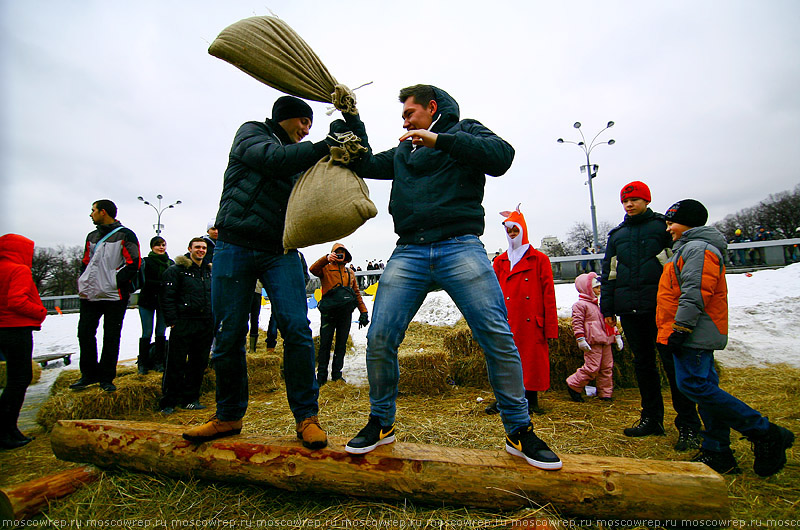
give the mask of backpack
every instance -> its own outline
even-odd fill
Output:
[[[135,276],[131,280],[131,291],[132,293],[140,290],[144,285],[145,283],[145,262],[142,258],[140,267],[137,272]]]

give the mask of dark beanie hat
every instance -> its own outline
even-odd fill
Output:
[[[272,109],[272,119],[276,122],[280,122],[287,119],[306,117],[313,120],[313,112],[310,106],[304,101],[298,98],[291,96],[283,96],[276,100]]]
[[[626,199],[633,199],[637,198],[645,200],[647,202],[651,202],[651,193],[649,187],[644,183],[640,181],[633,181],[623,187],[620,193],[620,201],[622,202]]]
[[[678,223],[690,227],[695,227],[704,226],[708,218],[708,214],[707,210],[699,201],[692,199],[685,199],[675,203],[666,211],[665,216],[666,220],[674,223]]]

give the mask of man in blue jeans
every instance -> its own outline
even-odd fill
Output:
[[[450,295],[470,325],[474,337],[485,352],[488,371],[506,433],[506,451],[541,469],[560,469],[562,461],[534,434],[525,399],[520,358],[509,327],[502,292],[484,247],[478,237],[484,231],[484,211],[481,205],[486,174],[497,176],[504,174],[513,162],[514,150],[509,144],[475,120],[460,120],[458,104],[448,93],[432,85],[417,85],[400,90],[405,133],[401,138],[399,146],[375,155],[369,154],[355,169],[361,177],[393,180],[390,207],[399,241],[382,275],[373,310],[373,321],[369,330],[366,360],[370,392],[371,414],[367,425],[344,447],[348,453],[362,454],[395,440],[395,416],[399,374],[397,351],[409,323],[430,291],[439,286]],[[359,117],[345,115],[347,126],[366,142],[366,133]]]
[[[318,387],[315,375],[314,346],[308,320],[303,269],[297,250],[284,251],[282,244],[285,212],[292,187],[301,174],[330,152],[325,141],[314,143],[300,141],[309,134],[313,118],[312,110],[307,103],[291,95],[277,99],[272,110],[272,118],[262,122],[247,122],[240,127],[234,140],[225,174],[220,206],[215,223],[218,233],[212,269],[212,309],[214,318],[215,342],[211,362],[216,372],[216,413],[207,423],[188,429],[183,435],[186,440],[201,442],[240,433],[248,402],[248,385],[245,346],[250,307],[255,283],[260,280],[267,292],[284,339],[284,372],[288,402],[296,423],[297,436],[307,448],[321,448],[327,446],[327,438],[318,421]]]

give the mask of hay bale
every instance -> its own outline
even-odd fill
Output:
[[[444,346],[449,355],[450,376],[457,385],[489,390],[490,388],[483,350],[472,337],[471,330],[463,319],[444,337]],[[566,378],[577,370],[584,362],[583,354],[577,346],[572,328],[571,318],[559,318],[559,335],[558,339],[549,339],[550,378],[552,389],[566,390]],[[612,347],[614,359],[614,386],[624,388],[637,388],[632,352],[626,342],[623,351],[617,351],[616,347]],[[659,359],[658,363],[663,385],[667,388],[668,383]]]
[[[277,390],[283,384],[283,360],[281,355],[258,353],[247,355],[247,362],[248,384],[251,392],[265,392]]]
[[[42,372],[42,367],[36,361],[32,361],[32,380],[30,384],[36,384],[40,380]],[[5,388],[6,384],[7,376],[7,370],[5,361],[0,361],[0,388]]]
[[[95,386],[79,392],[69,390],[68,386],[79,379],[81,373],[76,370],[65,370],[61,372],[51,388],[50,395],[39,409],[36,421],[49,431],[58,419],[88,419],[92,418],[113,419],[128,418],[132,413],[156,410],[161,393],[161,373],[151,372],[146,375],[139,375],[135,366],[118,368],[114,383],[118,387],[116,392],[108,393]]]
[[[422,349],[415,351],[398,352],[398,360],[400,367],[400,376],[397,390],[405,394],[437,395],[452,389],[451,379],[449,374],[448,355],[445,350],[435,349]]]

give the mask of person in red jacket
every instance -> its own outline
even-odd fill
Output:
[[[547,339],[558,337],[558,321],[552,268],[548,256],[529,245],[527,226],[518,206],[515,212],[501,212],[509,246],[508,250],[496,258],[492,264],[505,298],[509,324],[522,361],[524,386],[529,412],[542,413],[538,400],[538,392],[546,391],[550,386],[549,350]],[[488,414],[498,412],[496,402],[485,409]]]
[[[6,234],[0,238],[0,349],[7,362],[7,382],[0,398],[0,449],[14,449],[25,445],[32,440],[19,431],[17,422],[27,388],[32,379],[32,361],[33,341],[32,332],[39,329],[47,313],[42,303],[32,277],[31,269],[35,242],[20,235]]]

